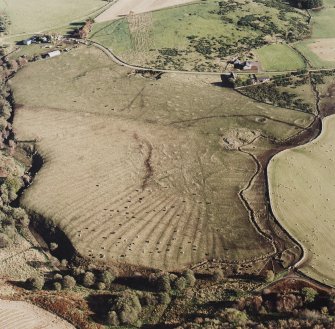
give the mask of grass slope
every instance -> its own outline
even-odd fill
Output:
[[[251,142],[249,148],[256,146],[248,136],[259,136],[258,141],[262,146],[258,152],[266,152],[271,145],[260,142],[268,136],[278,140],[288,138],[310,123],[312,117],[307,114],[259,104],[235,92],[211,85],[208,77],[164,75],[159,80],[145,79],[139,75],[128,75],[129,71],[112,63],[105,55],[92,48],[82,48],[51,60],[33,63],[18,73],[12,81],[16,102],[24,106],[16,112],[14,125],[19,139],[39,139],[38,147],[46,162],[31,188],[24,194],[23,202],[25,206],[51,219],[64,230],[81,254],[103,260],[118,261],[161,268],[174,269],[209,258],[215,258],[240,261],[253,259],[273,253],[273,246],[257,232],[239,195],[243,189],[251,203],[265,205],[264,195],[248,185],[257,168],[252,156],[235,148],[231,150],[224,147],[225,136],[233,138],[238,131]]]

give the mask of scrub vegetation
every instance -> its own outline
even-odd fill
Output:
[[[202,2],[181,7],[161,10],[156,12],[129,16],[120,20],[96,24],[91,35],[92,40],[96,41],[110,49],[119,57],[129,63],[159,68],[201,71],[224,70],[226,61],[235,57],[250,57],[250,50],[280,41],[290,42],[302,39],[309,33],[306,14],[280,1],[255,0],[251,1],[218,1],[208,0]],[[304,65],[297,57],[294,62],[298,66]]]

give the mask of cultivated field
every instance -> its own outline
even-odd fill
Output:
[[[260,0],[247,1],[243,0],[225,1],[220,2],[210,0],[173,8],[170,8],[154,12],[128,16],[116,21],[108,21],[95,24],[90,38],[110,49],[119,57],[131,64],[143,65],[160,68],[201,71],[222,71],[226,65],[226,60],[237,57],[250,59],[254,56],[249,50],[274,42],[278,39],[286,39],[288,30],[290,30],[294,40],[300,39],[308,34],[307,18],[304,12],[300,12],[287,5],[281,4],[267,6]],[[295,67],[301,65],[301,60],[294,58],[293,65],[289,62],[293,58],[289,58],[288,62]]]
[[[9,329],[74,329],[74,327],[69,323],[53,314],[46,311],[26,302],[20,301],[12,301],[0,300],[0,328]]]
[[[29,34],[57,28],[67,25],[71,22],[81,19],[95,12],[107,3],[102,0],[74,0],[70,1],[66,0],[53,1],[37,0],[25,1],[27,0],[12,0],[8,1],[4,0],[0,0],[0,10],[5,12],[11,19],[10,34]]]
[[[282,152],[271,161],[268,171],[271,202],[275,215],[290,233],[295,237],[305,246],[307,253],[307,262],[302,265],[301,270],[308,275],[313,278],[331,285],[335,285],[334,275],[335,261],[335,246],[333,237],[335,230],[334,212],[335,208],[335,182],[333,173],[334,161],[335,116],[331,116],[324,119],[322,133],[318,139],[306,145]]]
[[[259,221],[264,220],[264,194],[256,194],[252,179],[257,172],[257,164],[249,152],[258,147],[257,153],[265,152],[272,147],[267,138],[278,140],[285,139],[300,131],[311,122],[312,116],[304,113],[258,104],[232,91],[211,85],[208,77],[164,75],[159,80],[144,78],[114,64],[102,53],[92,48],[83,48],[52,60],[33,63],[17,74],[12,82],[18,109],[15,116],[15,128],[19,139],[37,139],[39,149],[45,160],[44,166],[22,200],[26,207],[51,219],[62,228],[82,255],[109,261],[118,261],[168,269],[174,269],[209,258],[244,261],[275,253],[272,243],[258,232],[246,207],[251,203]]]
[[[282,71],[297,70],[305,68],[305,64],[302,57],[295,51],[291,48],[285,44],[271,44],[273,45],[268,45],[256,50],[257,59],[261,62],[262,68],[265,71]]]
[[[99,23],[116,19],[120,17],[125,16],[132,12],[136,14],[148,12],[157,10],[168,7],[171,7],[184,4],[196,1],[194,0],[174,0],[170,1],[160,0],[140,0],[142,1],[134,0],[119,0],[103,13],[96,17],[96,22],[100,22]]]

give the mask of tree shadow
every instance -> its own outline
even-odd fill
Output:
[[[109,294],[102,294],[96,293],[98,294],[92,294],[87,297],[88,306],[93,313],[91,317],[94,321],[98,323],[103,324],[107,317],[108,311],[109,313],[110,307],[109,300],[111,299],[111,295]]]
[[[147,278],[140,276],[134,276],[130,277],[120,277],[115,280],[115,283],[125,286],[129,288],[142,291],[147,291],[154,292],[158,289],[154,289],[154,288]]]

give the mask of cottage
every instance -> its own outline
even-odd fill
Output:
[[[45,56],[48,58],[56,57],[57,56],[61,55],[61,54],[60,50],[56,50],[51,52],[50,52]]]

